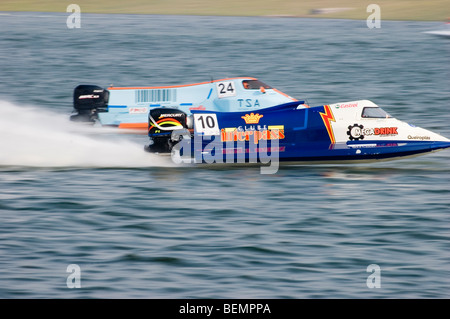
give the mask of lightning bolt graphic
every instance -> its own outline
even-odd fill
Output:
[[[335,139],[333,131],[331,124],[331,121],[336,122],[336,121],[332,112],[329,105],[324,105],[324,109],[325,113],[320,112],[320,114],[327,130],[330,140],[332,144],[335,144]]]

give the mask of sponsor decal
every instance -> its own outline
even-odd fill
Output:
[[[252,113],[249,113],[251,114],[246,114],[240,118],[244,119],[245,123],[248,124],[258,124],[260,119],[264,116],[257,113],[256,114]]]
[[[365,136],[369,136],[373,135],[378,136],[393,136],[398,135],[398,127],[392,127],[370,128],[364,128],[364,126],[359,124],[356,124],[348,126],[347,136],[348,135],[350,140],[363,140]]]
[[[364,127],[363,125],[354,124],[353,126],[348,126],[347,136],[348,135],[349,135],[349,139],[352,140],[360,140],[364,139],[364,135],[361,131],[365,128]]]
[[[182,113],[171,113],[167,114],[161,114],[159,117],[159,119],[163,118],[167,118],[167,117],[171,118],[176,117],[182,117],[186,114]]]
[[[192,107],[188,109],[190,110],[206,110],[206,107],[202,105],[197,106],[199,107]]]
[[[335,139],[333,130],[331,124],[331,122],[336,122],[336,121],[329,105],[324,105],[324,113],[320,112],[319,114],[320,114],[327,130],[330,140],[332,144],[335,144]]]
[[[145,107],[132,107],[134,108],[129,108],[129,113],[132,114],[143,114],[147,113],[147,108]]]
[[[253,100],[251,99],[237,99],[237,100],[239,103],[239,107],[246,106],[244,107],[249,107],[260,108],[261,106],[257,98],[253,103]]]
[[[91,95],[81,95],[77,98],[80,99],[94,99],[94,98],[96,99],[100,97],[99,95],[89,94]]]
[[[258,144],[260,140],[280,140],[285,138],[284,129],[284,125],[277,125],[265,127],[267,126],[258,126],[258,130],[253,126],[242,128],[243,127],[235,128],[225,128],[221,130],[221,142],[251,141],[255,144]]]
[[[258,152],[284,152],[285,150],[285,146],[281,146],[283,147],[256,147],[251,149],[247,148],[226,148],[222,149],[222,154],[240,154]]]
[[[181,127],[183,126],[179,121],[172,118],[162,118],[155,122],[160,126],[174,126]],[[151,124],[148,129],[148,133],[149,132],[155,127],[157,127],[154,122],[149,123]],[[157,130],[153,133],[160,133],[160,130]]]
[[[407,139],[408,137],[408,139],[417,140],[429,140],[431,139],[430,136],[414,136],[408,135]]]
[[[396,147],[400,145],[397,143],[368,143],[366,144],[362,144],[348,145],[349,147],[354,149],[365,148],[382,147]]]
[[[349,108],[358,107],[358,103],[347,103],[345,104],[339,104],[335,105],[336,110],[337,109],[342,108],[340,109],[345,108]]]

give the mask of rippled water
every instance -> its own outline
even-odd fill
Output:
[[[261,175],[258,167],[221,168],[177,167],[168,160],[142,152],[147,139],[144,135],[120,135],[113,131],[75,126],[68,122],[74,86],[83,82],[107,86],[181,84],[231,76],[254,76],[297,98],[306,98],[310,105],[369,98],[400,119],[449,136],[449,41],[422,32],[440,28],[436,23],[382,21],[382,29],[368,29],[364,21],[273,18],[97,15],[82,15],[81,29],[67,29],[66,14],[16,13],[0,15],[0,298],[446,298],[450,297],[450,172],[448,151],[397,161],[359,165],[282,166],[275,175]],[[377,264],[381,271],[381,288],[367,288],[368,265]],[[77,264],[81,271],[81,288],[68,289],[68,265]]]

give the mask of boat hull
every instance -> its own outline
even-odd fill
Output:
[[[170,131],[170,127],[157,127],[154,123],[150,126],[149,135],[153,142],[164,141],[165,136],[172,141],[166,149],[172,152],[172,158],[177,162],[216,164],[233,163],[301,162],[324,163],[368,162],[395,159],[414,156],[437,151],[450,147],[450,140],[433,132],[392,118],[369,100],[358,101],[311,107],[306,106],[300,101],[251,112],[195,112],[191,121],[194,127],[188,131],[188,125],[180,126],[174,131]],[[165,112],[163,118],[158,121],[169,123],[169,119],[164,117],[178,116],[175,112]],[[150,146],[146,149],[150,151],[156,147]]]

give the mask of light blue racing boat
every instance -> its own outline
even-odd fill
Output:
[[[106,89],[93,85],[78,85],[74,91],[74,111],[70,118],[74,121],[93,123],[99,122],[103,126],[112,126],[124,129],[148,130],[148,117],[150,110],[157,108],[166,108],[177,109],[187,114],[194,110],[201,110],[221,112],[235,112],[256,110],[298,100],[252,77],[236,77],[191,84],[155,87],[110,87]]]

